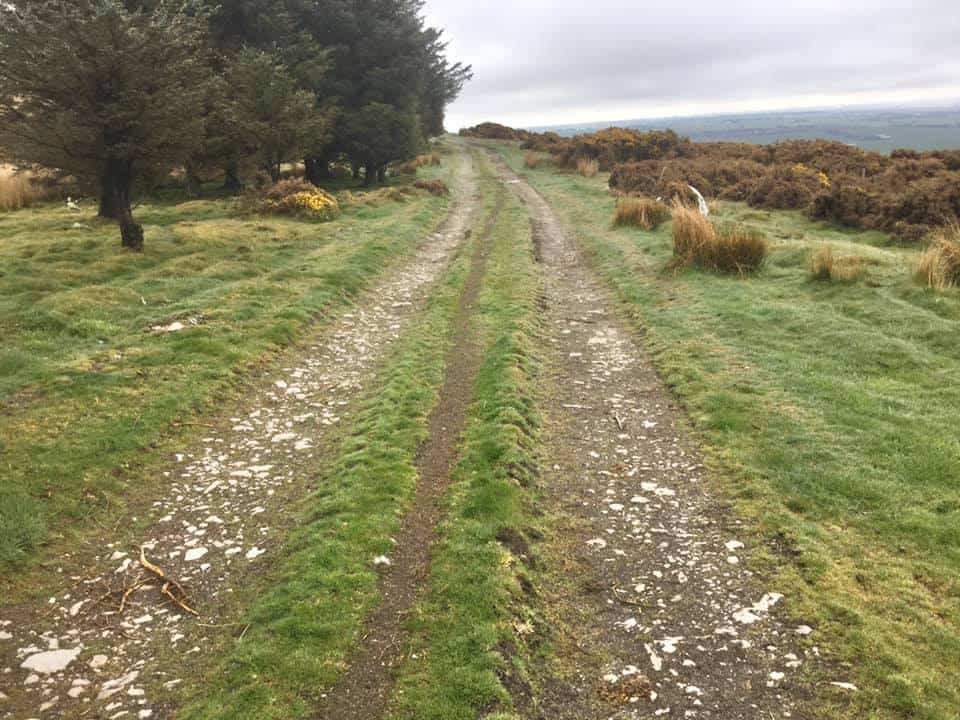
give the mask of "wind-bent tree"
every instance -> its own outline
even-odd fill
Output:
[[[131,7],[121,0],[8,0],[0,5],[0,144],[9,161],[19,166],[42,166],[74,178],[83,186],[100,194],[100,215],[119,220],[123,247],[142,250],[143,230],[132,218],[131,201],[136,182],[160,177],[185,161],[203,138],[204,107],[210,75],[206,39],[206,17],[185,7],[185,3],[166,0]]]

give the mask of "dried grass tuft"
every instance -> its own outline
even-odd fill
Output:
[[[918,282],[932,288],[940,290],[960,286],[960,226],[954,226],[937,235],[924,253],[920,257],[915,276]]]
[[[649,231],[654,230],[660,225],[670,219],[670,209],[663,203],[649,198],[624,196],[618,199],[615,212],[614,221],[614,226],[628,226],[637,227]]]

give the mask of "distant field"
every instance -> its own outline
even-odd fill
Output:
[[[737,114],[643,120],[620,120],[608,122],[552,127],[530,128],[537,130],[554,130],[565,136],[594,131],[612,125],[646,130],[670,128],[697,141],[723,140],[764,144],[787,139],[829,139],[856,145],[865,149],[886,153],[898,148],[925,150],[960,148],[960,107],[943,109],[860,109]]]
[[[534,170],[523,168],[523,152],[511,143],[496,144],[515,170],[525,173],[561,215],[644,333],[663,377],[679,393],[712,450],[712,463],[728,481],[728,489],[781,552],[767,558],[777,580],[795,600],[791,610],[814,626],[850,664],[862,688],[851,707],[839,706],[826,717],[955,720],[960,698],[960,518],[960,291],[935,292],[919,286],[911,279],[919,251],[891,246],[881,233],[847,231],[809,221],[797,212],[756,211],[740,204],[720,203],[717,214],[763,231],[774,245],[768,264],[756,277],[738,279],[695,270],[668,270],[672,253],[669,223],[654,232],[612,227],[614,203],[603,174],[591,179],[543,165]],[[861,257],[867,275],[851,283],[810,281],[810,253],[827,244],[839,255]]]

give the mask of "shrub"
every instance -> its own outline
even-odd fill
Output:
[[[579,158],[577,161],[577,171],[581,176],[589,178],[595,177],[599,171],[599,163],[596,159],[584,158]]]
[[[622,196],[617,202],[614,220],[614,226],[629,226],[638,227],[648,231],[653,230],[670,218],[670,210],[664,203],[644,197],[638,197]]]
[[[528,151],[524,157],[524,166],[529,169],[535,169],[543,162],[544,158],[540,153],[533,151]]]
[[[447,185],[441,180],[418,180],[414,183],[414,187],[424,190],[433,195],[440,196],[446,196],[450,194],[450,191]]]
[[[672,209],[673,221],[673,238],[675,263],[679,265],[695,265],[720,272],[743,274],[756,271],[764,264],[769,250],[769,245],[764,235],[758,231],[736,224],[715,225],[697,211],[675,201]]]
[[[937,236],[921,257],[917,268],[916,277],[919,282],[932,288],[943,290],[947,288],[960,286],[960,227],[955,226]]]
[[[812,281],[825,281],[854,282],[863,278],[866,273],[866,260],[859,256],[836,256],[831,246],[825,246],[812,253],[810,263],[809,276]]]
[[[339,214],[339,203],[332,195],[301,178],[290,178],[256,191],[247,199],[247,203],[256,212],[263,214],[288,214],[305,216],[320,220],[331,220]]]

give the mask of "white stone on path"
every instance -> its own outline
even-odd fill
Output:
[[[252,560],[258,557],[266,552],[266,551],[257,547],[253,547],[247,552],[245,556],[247,560]]]
[[[193,548],[187,551],[184,556],[184,560],[188,562],[194,561],[199,559],[205,556],[208,552],[207,548],[203,547],[199,547],[197,548]]]
[[[21,664],[21,668],[44,674],[50,674],[63,671],[67,666],[77,658],[81,651],[80,647],[70,649],[65,649],[48,651],[35,654],[30,656]]]
[[[90,667],[95,670],[99,669],[107,664],[109,658],[105,655],[99,654],[94,656],[91,660],[89,664]]]

